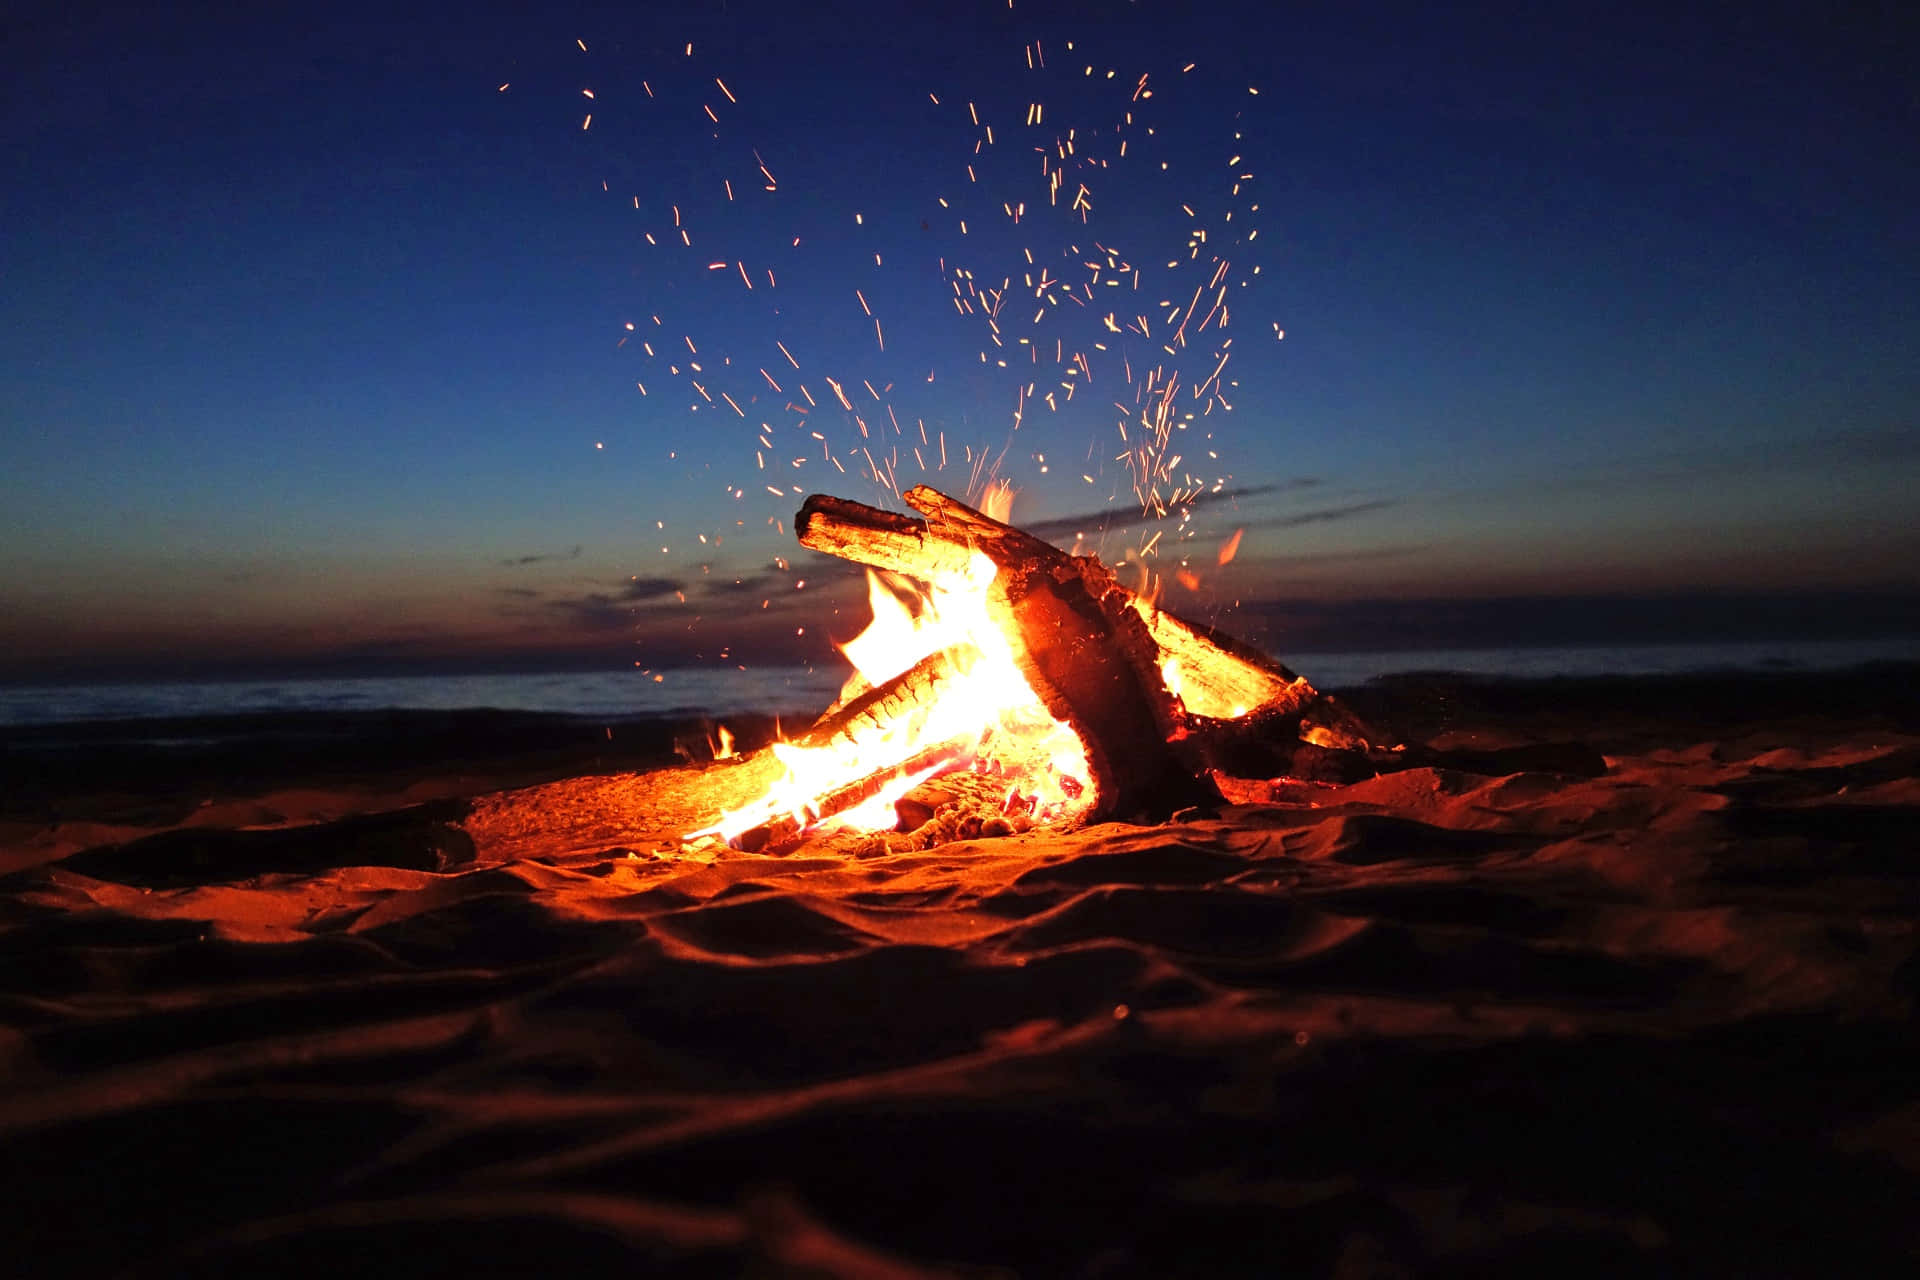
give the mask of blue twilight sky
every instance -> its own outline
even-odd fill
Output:
[[[814,490],[898,506],[888,489],[923,480],[965,495],[996,471],[1020,489],[1015,520],[1161,574],[1172,605],[1287,649],[1912,629],[1920,618],[1920,245],[1916,29],[1891,6],[1128,3],[748,3],[201,7],[53,5],[8,20],[0,205],[0,676],[479,662],[671,665],[813,657],[853,630],[858,580],[792,544],[791,513]],[[1173,513],[1140,520],[1137,479]]]

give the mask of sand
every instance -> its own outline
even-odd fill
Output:
[[[1351,701],[1409,742],[1411,767],[1349,784],[1245,779],[1224,812],[1158,828],[1105,825],[864,858],[828,838],[777,859],[676,845],[707,774],[668,770],[664,728],[621,760],[584,741],[475,753],[470,738],[381,757],[349,733],[326,755],[102,757],[9,749],[8,769],[34,783],[8,803],[0,859],[0,1228],[21,1274],[450,1274],[520,1270],[848,1275],[1899,1274],[1920,1260],[1920,946],[1920,672],[1886,667],[1844,675],[1502,684],[1431,677],[1371,686]]]

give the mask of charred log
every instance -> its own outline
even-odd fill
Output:
[[[1086,578],[1043,562],[1003,567],[989,591],[989,606],[1008,636],[1016,665],[1049,713],[1073,726],[1080,736],[1096,788],[1095,817],[1158,820],[1187,807],[1217,805],[1220,796],[1167,741],[1177,728],[1177,710],[1152,664],[1151,643],[1143,622],[1128,609],[1109,611]]]
[[[1050,713],[1074,726],[1086,750],[1097,791],[1096,817],[1162,817],[1181,809],[1219,803],[1218,793],[1167,741],[1181,728],[1179,711],[1158,669],[1158,649],[1144,620],[1131,606],[1133,599],[1096,558],[1071,556],[1038,538],[989,517],[923,484],[906,490],[902,499],[926,516],[930,535],[962,543],[987,555],[1000,569],[989,591],[989,609],[1008,638],[1019,670]]]
[[[1275,703],[1238,718],[1224,719],[1193,717],[1190,744],[1194,753],[1214,772],[1240,778],[1270,778],[1284,776],[1306,781],[1351,782],[1372,776],[1394,759],[1389,752],[1373,752],[1368,741],[1353,731],[1370,732],[1329,697],[1311,692],[1305,704]]]

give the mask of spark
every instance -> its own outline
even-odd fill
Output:
[[[1016,393],[1011,426],[1021,428],[1027,408],[1043,401],[1052,422],[1072,422],[1075,391],[1094,384],[1093,360],[1113,360],[1119,368],[1100,368],[1101,375],[1124,373],[1125,391],[1117,391],[1120,414],[1115,426],[1123,445],[1115,460],[1125,461],[1144,513],[1181,523],[1175,539],[1191,538],[1191,503],[1210,483],[1182,471],[1182,455],[1173,446],[1179,433],[1195,426],[1208,440],[1187,452],[1215,457],[1214,437],[1201,422],[1215,407],[1231,411],[1226,393],[1239,385],[1223,377],[1230,358],[1228,288],[1245,288],[1262,271],[1258,264],[1245,265],[1236,273],[1215,249],[1224,240],[1257,247],[1258,228],[1247,225],[1260,206],[1240,202],[1241,183],[1252,180],[1244,156],[1230,147],[1226,174],[1208,165],[1208,181],[1232,189],[1229,206],[1215,209],[1199,192],[1186,192],[1187,202],[1172,201],[1187,219],[1186,255],[1124,252],[1097,242],[1085,253],[1080,246],[1036,243],[1018,246],[1026,271],[991,284],[990,269],[977,280],[973,270],[940,259],[941,284],[962,323],[982,325],[980,360],[985,369],[1012,370],[1022,381],[1005,389]],[[1032,140],[1038,175],[1028,168],[1028,180],[1043,183],[1052,210],[1063,197],[1082,225],[1135,201],[1141,192],[1101,185],[1107,172],[1169,170],[1168,162],[1145,159],[1136,143],[1159,136],[1144,113],[1158,88],[1135,67],[1133,85],[1118,84],[1118,66],[1100,69],[1113,85],[1104,92],[1118,109],[1110,128],[1072,127],[1056,115],[1055,136]],[[916,462],[923,473],[948,464],[945,434],[916,417],[918,447],[910,440],[884,441],[887,425],[903,437],[901,413],[912,419],[912,403],[892,404],[893,382],[887,382],[884,393],[874,388],[880,377],[862,379],[858,370],[845,370],[839,378],[826,377],[837,407],[850,416],[861,434],[851,458],[856,475],[864,462],[869,480],[897,493],[898,470],[906,461]],[[824,432],[807,430],[809,417],[823,408],[806,384],[796,383],[796,396],[790,397],[766,367],[743,364],[741,372],[758,371],[770,392],[743,391],[744,400],[730,395],[735,382],[708,357],[706,373],[693,361],[687,378],[698,399],[687,407],[694,411],[723,402],[745,420],[744,404],[769,393],[792,415],[778,427],[762,422],[756,465],[775,470],[787,449],[776,441],[789,424],[820,443],[823,459],[845,475],[847,456]],[[994,116],[1018,109],[1018,102],[991,97],[984,109],[976,99],[966,102],[972,137],[962,125],[955,141],[973,151],[954,158],[965,167],[968,184],[987,184],[989,203],[999,203],[1011,224],[1028,228],[1027,203],[995,188],[1000,175],[977,170],[996,141]],[[1207,282],[1191,291],[1187,304],[1177,303],[1178,284],[1168,291],[1177,295],[1148,308],[1145,298],[1115,306],[1099,288],[1160,292],[1156,285],[1174,275],[1198,275],[1205,269]],[[980,213],[969,209],[970,217],[929,230],[949,235],[955,225],[973,253],[1002,252],[989,228],[980,242],[970,238],[970,224]],[[1144,347],[1162,346],[1171,360],[1137,371],[1132,367],[1126,343],[1136,336],[1148,339]],[[870,422],[853,410],[847,387],[857,380],[886,411],[886,420]],[[1098,448],[1090,440],[1085,472],[1070,473],[1070,465],[1060,458],[1063,473],[1078,474],[1085,485],[1099,487],[1104,474]],[[1046,129],[1044,86],[1027,93],[1026,125]],[[984,465],[996,476],[1006,454],[963,446],[976,475]],[[859,286],[855,298],[874,327],[877,351],[887,355],[883,322]],[[1213,370],[1199,380],[1177,367],[1204,351],[1217,360]],[[756,288],[742,258],[709,262],[709,271],[734,270],[748,291]],[[1033,74],[1047,70],[1039,41],[1024,46],[1026,64]],[[776,177],[756,150],[751,154],[766,192],[778,191]],[[675,205],[673,227],[690,248],[690,212]],[[711,80],[728,104],[739,105],[738,97],[721,75]],[[802,370],[796,356],[778,339],[777,350],[796,373]],[[723,174],[723,193],[730,204],[747,199],[734,192],[730,175]],[[1028,464],[1046,475],[1049,464],[1042,454],[1028,454]],[[1026,346],[1030,371],[1017,371],[1017,352]],[[711,124],[722,124],[710,102],[699,104]],[[928,101],[945,116],[942,95],[927,90]],[[935,196],[940,209],[960,212],[946,196]],[[1054,351],[1047,357],[1042,334],[1051,329]],[[1156,533],[1140,552],[1150,555],[1162,538]],[[1079,330],[1069,328],[1077,309],[1085,313]],[[869,246],[876,268],[884,268],[884,256]],[[1183,77],[1196,69],[1196,62],[1177,64]],[[804,454],[786,459],[795,468],[810,460]],[[1082,75],[1093,79],[1097,64],[1086,62]],[[658,246],[657,232],[643,231],[647,244]],[[598,90],[582,87],[581,94],[593,103]],[[855,210],[855,227],[864,228],[864,210]],[[1276,342],[1284,339],[1284,329],[1272,322]],[[775,272],[767,267],[766,285],[775,287]],[[936,382],[937,368],[928,367],[927,384]],[[636,212],[643,210],[637,193],[631,197]],[[650,359],[657,359],[650,344],[641,343]],[[587,114],[580,128],[589,130],[592,114]],[[791,236],[792,248],[799,249],[801,236]],[[686,57],[693,56],[693,41],[685,44]],[[1259,95],[1259,85],[1248,85],[1249,95]],[[1153,260],[1154,266],[1136,265],[1143,257]],[[690,336],[683,338],[691,352],[697,355]],[[644,92],[654,97],[650,83],[643,81]],[[1212,480],[1216,491],[1229,479]],[[771,495],[784,493],[774,486],[766,486]],[[1203,313],[1197,304],[1204,299],[1210,304]],[[649,391],[638,381],[635,387],[644,395]],[[728,486],[733,497],[748,496]],[[720,365],[730,367],[731,359],[722,356]],[[797,316],[803,323],[820,317]],[[1165,273],[1154,269],[1165,260]],[[1018,306],[1024,290],[1026,308]],[[1045,358],[1049,370],[1037,368]],[[1204,249],[1209,261],[1199,262]]]

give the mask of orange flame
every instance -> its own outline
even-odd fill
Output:
[[[1223,567],[1234,559],[1240,546],[1244,530],[1236,529],[1226,540],[1219,550],[1216,562]]]
[[[1072,728],[1049,714],[1020,674],[1005,636],[988,614],[988,590],[998,569],[989,557],[976,551],[966,571],[926,587],[913,609],[890,582],[869,570],[870,625],[841,648],[858,673],[842,694],[843,701],[861,685],[880,686],[938,651],[972,656],[933,700],[923,700],[892,721],[862,726],[829,745],[809,748],[783,741],[771,748],[788,772],[760,800],[724,815],[716,824],[688,836],[715,835],[727,840],[784,815],[803,828],[816,826],[822,796],[856,781],[901,767],[928,749],[955,743],[953,759],[893,780],[869,800],[818,823],[821,827],[881,830],[896,825],[895,800],[928,777],[959,767],[1011,772],[1009,795],[1036,819],[1067,816],[1090,807],[1094,799],[1084,747]],[[1012,491],[999,484],[989,491],[988,504],[1010,503]]]

